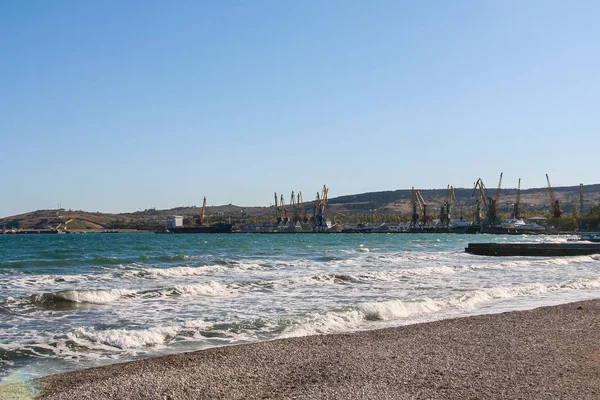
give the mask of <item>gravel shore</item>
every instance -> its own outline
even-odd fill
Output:
[[[600,299],[531,310],[454,319],[401,327],[353,333],[295,338],[213,349],[114,365],[46,377],[36,381],[40,398],[51,399],[332,399],[593,399],[600,399]]]

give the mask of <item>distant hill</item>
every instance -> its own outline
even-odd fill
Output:
[[[383,212],[412,213],[412,189],[404,189],[403,190],[375,192],[336,197],[329,200],[330,208],[342,213],[353,212],[362,212],[376,210]],[[549,211],[550,196],[547,188],[521,189],[521,207],[524,211],[543,213]],[[571,213],[574,207],[579,208],[580,190],[579,186],[553,188],[554,193],[565,213]],[[426,204],[433,210],[439,208],[448,198],[448,189],[421,189],[420,191]],[[455,188],[456,203],[454,209],[462,208],[466,211],[473,207],[477,198],[477,193],[473,194],[473,188]],[[589,209],[592,205],[600,203],[600,184],[584,185],[584,209]],[[508,210],[516,202],[517,188],[512,189],[501,189],[498,204],[500,210]],[[488,195],[495,197],[496,189],[487,188]]]
[[[66,227],[71,230],[132,229],[158,229],[166,226],[168,218],[173,215],[182,215],[186,224],[195,223],[202,209],[194,206],[160,210],[152,209],[131,213],[113,214],[60,209],[48,210],[40,210],[18,215],[0,218],[0,227],[27,229],[62,228]],[[412,195],[411,188],[402,190],[375,192],[342,196],[329,199],[327,213],[332,216],[358,216],[371,213],[409,217],[412,211],[411,199]],[[263,221],[275,217],[274,207],[244,207],[231,205],[208,206],[205,212],[207,223],[228,221],[237,222]],[[521,190],[521,209],[524,214],[537,215],[544,215],[548,213],[550,200],[547,188]],[[566,215],[579,208],[580,186],[556,187],[552,190]],[[466,218],[470,218],[474,211],[477,194],[473,195],[473,188],[454,188],[457,202],[454,206],[455,216],[460,211],[464,212]],[[430,215],[437,215],[441,206],[448,198],[448,189],[420,189],[422,196],[429,209]],[[600,184],[584,185],[584,211],[600,203]],[[501,213],[509,214],[516,199],[516,189],[501,189],[498,208]],[[306,215],[311,216],[316,204],[312,201],[303,203],[299,212],[303,209]],[[488,195],[495,198],[496,188],[488,189]],[[288,205],[288,215],[293,213]]]

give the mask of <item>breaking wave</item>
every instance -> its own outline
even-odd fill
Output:
[[[133,290],[113,289],[107,290],[66,290],[53,293],[47,293],[30,296],[31,303],[43,305],[47,305],[66,302],[79,303],[102,304],[106,304],[111,303],[123,297],[136,295],[137,291]]]
[[[218,282],[210,281],[211,282],[188,285],[175,285],[164,288],[159,288],[143,290],[114,289],[100,290],[67,290],[50,293],[37,294],[27,297],[25,300],[30,303],[48,308],[49,307],[60,306],[64,307],[70,304],[74,305],[79,304],[95,304],[97,305],[113,303],[125,298],[130,299],[137,297],[189,296],[228,296],[238,289],[238,285],[230,285],[222,284]]]

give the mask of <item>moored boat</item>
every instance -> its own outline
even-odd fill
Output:
[[[585,241],[596,242],[600,242],[600,233],[593,233],[589,234],[584,234],[580,235],[580,239]]]
[[[183,216],[172,216],[170,225],[165,231],[156,233],[190,234],[195,233],[233,233],[233,225],[225,223],[218,223],[210,225],[199,224],[190,226],[183,226]]]
[[[191,233],[232,233],[233,229],[232,224],[218,223],[217,224],[202,226],[176,227],[172,227],[168,228],[168,232],[176,234]]]

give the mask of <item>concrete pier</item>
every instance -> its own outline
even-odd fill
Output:
[[[464,252],[477,255],[496,256],[574,256],[583,255],[600,254],[600,243],[500,243],[469,243]]]

